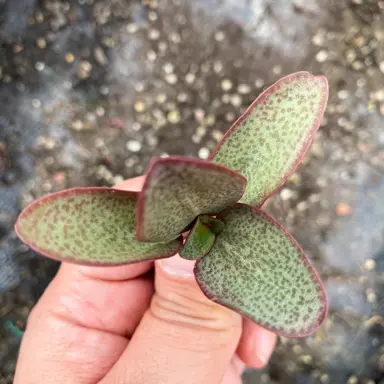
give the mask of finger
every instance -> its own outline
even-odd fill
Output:
[[[247,366],[258,369],[264,367],[268,362],[274,350],[277,338],[276,335],[256,324],[248,319],[243,319],[243,331],[237,351],[238,355]]]
[[[192,270],[194,262],[183,260],[177,256],[172,258],[156,262],[155,291],[150,308],[145,314],[128,347],[111,371],[101,383],[106,384],[120,382],[137,382],[149,384],[156,383],[178,384],[207,383],[219,383],[223,378],[226,368],[230,362],[240,338],[241,330],[241,317],[234,312],[207,299],[202,293],[193,276]]]
[[[88,328],[98,329],[103,331],[120,335],[126,337],[131,337],[142,316],[149,305],[153,290],[153,282],[145,276],[129,280],[117,281],[88,277],[71,266],[64,264],[57,277],[53,282],[51,289],[47,290],[39,303],[36,311],[45,315],[47,311],[54,316],[66,319],[70,322]]]
[[[242,384],[242,380],[241,377],[244,371],[245,367],[245,365],[240,358],[236,355],[234,355],[231,361],[231,363],[227,368],[226,372],[225,372],[223,380],[221,384]]]
[[[141,191],[143,185],[145,180],[145,176],[141,176],[133,178],[126,180],[114,186],[115,189],[125,190],[134,191]]]
[[[76,268],[69,266],[63,266],[34,309],[28,321],[27,329],[22,342],[15,378],[15,384],[41,383],[57,383],[86,384],[99,381],[108,372],[127,346],[129,339],[149,305],[153,290],[153,282],[143,277],[124,281],[108,281],[87,277]]]

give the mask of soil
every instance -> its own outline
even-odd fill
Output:
[[[0,0],[0,354],[0,384],[12,383],[19,342],[28,314],[57,270],[58,264],[41,257],[17,240],[12,227],[21,208],[43,194],[74,186],[110,186],[124,179],[143,173],[151,157],[176,154],[205,158],[231,124],[262,90],[283,75],[299,70],[325,74],[330,82],[330,99],[325,118],[305,161],[280,192],[268,201],[265,208],[287,226],[302,245],[324,279],[330,302],[330,313],[323,326],[313,336],[302,339],[281,339],[269,365],[263,371],[246,371],[243,383],[314,383],[383,384],[384,364],[384,2],[376,0],[194,0],[98,0],[61,1],[57,0]]]

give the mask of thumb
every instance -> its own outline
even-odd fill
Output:
[[[234,312],[211,301],[204,296],[194,279],[193,270],[194,262],[181,259],[178,255],[172,258],[156,261],[155,284],[155,292],[150,307],[144,316],[126,350],[108,376],[111,382],[156,384],[163,383],[172,384],[176,383],[193,384],[219,384],[222,380],[224,373],[234,354],[241,335],[241,317]]]

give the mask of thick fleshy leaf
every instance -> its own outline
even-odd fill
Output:
[[[224,223],[220,220],[217,218],[207,215],[200,215],[199,218],[200,221],[204,224],[208,226],[214,234],[219,234],[224,228]]]
[[[205,294],[212,300],[235,310],[268,329],[287,337],[300,337],[312,333],[323,321],[327,312],[327,298],[322,284],[316,272],[303,253],[299,245],[282,226],[264,212],[243,204],[239,204],[222,212],[221,217],[225,224],[225,228],[216,238],[215,242],[208,255],[198,260],[195,266],[195,275],[198,283]]]
[[[246,181],[244,177],[224,166],[201,160],[179,157],[157,158],[151,163],[147,172],[146,180],[139,198],[137,216],[137,240],[142,241],[154,242],[171,240],[176,237],[200,214],[216,213],[238,201],[244,192]]]
[[[196,220],[193,227],[190,231],[186,240],[183,247],[179,253],[182,258],[192,260],[196,260],[204,256],[209,252],[213,245],[216,237],[215,233],[211,230],[209,226],[204,223],[200,215]],[[224,224],[220,220],[219,223]]]
[[[138,242],[135,237],[136,221],[136,209],[138,193],[134,192],[121,191],[110,188],[77,188],[61,191],[44,197],[29,205],[20,215],[15,227],[17,234],[25,243],[38,252],[48,257],[74,263],[96,265],[111,265],[122,264],[168,257],[178,252],[182,245],[181,237],[167,244],[151,244]]]
[[[247,180],[247,186],[241,201],[251,205],[260,206],[270,194],[277,190],[294,171],[309,148],[315,133],[321,122],[328,98],[328,84],[325,76],[314,76],[307,72],[298,72],[283,78],[263,92],[229,130],[213,152],[211,157],[214,162],[225,165],[237,171],[245,176]]]

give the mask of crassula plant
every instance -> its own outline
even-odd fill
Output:
[[[202,291],[210,299],[236,311],[264,327],[284,336],[299,337],[311,334],[323,321],[327,312],[327,298],[321,281],[297,242],[280,224],[261,209],[266,199],[278,189],[294,171],[309,148],[323,115],[328,96],[327,78],[300,71],[283,78],[262,93],[228,131],[207,161],[181,157],[155,158],[149,166],[142,192],[135,192],[99,187],[69,189],[48,195],[34,202],[23,210],[16,224],[16,232],[23,241],[36,251],[48,257],[74,263],[99,266],[126,264],[169,257],[178,253],[185,259],[197,260],[194,269],[196,280]]]

